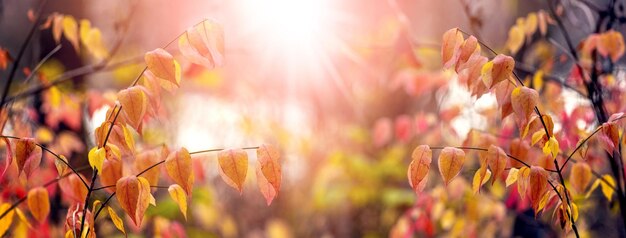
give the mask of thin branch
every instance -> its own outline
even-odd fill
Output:
[[[0,107],[4,105],[7,96],[13,80],[14,80],[17,70],[27,48],[42,18],[43,9],[44,9],[48,2],[48,0],[44,0],[41,4],[37,11],[36,16],[37,16],[25,40],[23,41],[18,53],[17,57],[12,66],[2,94],[0,100]]]
[[[88,192],[86,196],[84,205],[83,210],[83,216],[82,216],[80,225],[81,227],[80,232],[79,234],[83,235],[84,221],[85,223],[86,214],[89,203],[90,197],[93,191],[93,188],[95,184],[95,182],[97,178],[98,170],[94,168],[90,187],[88,188]]]
[[[36,73],[41,67],[45,63],[57,52],[63,47],[61,46],[63,45],[59,44],[43,58],[42,59],[30,73],[24,81],[23,84],[24,84],[28,83],[31,79],[35,77]]]
[[[485,151],[488,151],[488,149],[476,147],[468,147],[460,146],[458,147],[452,147],[455,148],[465,150]],[[506,156],[524,165],[525,166],[530,168],[531,166],[525,162],[507,153]],[[430,147],[430,149],[435,150],[441,150],[445,148],[446,147],[438,146],[432,146],[434,147]],[[544,170],[545,170],[549,172],[556,172],[558,171],[554,170],[544,168]]]

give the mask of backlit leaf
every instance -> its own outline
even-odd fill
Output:
[[[459,55],[458,51],[460,47],[464,40],[462,33],[460,32],[458,28],[454,28],[445,32],[443,36],[442,47],[442,57],[444,68],[450,68],[456,62]]]
[[[492,174],[490,170],[485,167],[481,167],[480,169],[476,171],[475,176],[474,174],[472,185],[473,193],[476,194],[480,191],[480,187],[486,183],[490,178]]]
[[[172,199],[178,204],[179,208],[185,219],[186,221],[187,217],[187,196],[185,192],[180,185],[176,184],[174,184],[169,186],[168,191]]]
[[[122,209],[129,215],[135,224],[135,225],[140,226],[146,209],[152,203],[153,199],[152,195],[150,193],[150,184],[143,178],[132,175],[121,178],[116,185],[116,196]]]
[[[27,177],[30,177],[33,172],[38,168],[41,162],[42,154],[42,150],[36,143],[33,138],[22,138],[15,141],[15,154],[16,162],[18,166],[19,171],[20,175],[22,171],[25,172]]]
[[[625,46],[623,37],[621,33],[614,30],[610,30],[600,35],[597,49],[600,54],[605,57],[609,57],[613,62],[617,62],[625,52]]]
[[[264,176],[267,180],[274,188],[276,192],[280,191],[281,182],[282,176],[280,160],[280,154],[278,150],[274,146],[266,144],[262,144],[256,151],[260,167],[262,172]]]
[[[599,143],[602,148],[610,154],[611,154],[618,148],[620,135],[619,137],[619,130],[618,125],[614,122],[608,122],[602,124],[599,135],[597,137],[600,143]]]
[[[520,195],[520,198],[524,199],[526,195],[528,186],[529,184],[530,168],[528,167],[523,167],[521,168],[520,168],[517,174],[518,175],[517,182],[518,187],[518,191]]]
[[[189,196],[192,191],[194,181],[191,157],[187,149],[183,147],[168,155],[165,164],[166,170],[169,176],[186,191]]]
[[[509,171],[509,172],[506,179],[506,187],[507,187],[511,185],[517,181],[518,177],[518,175],[519,169],[515,168],[511,168]]]
[[[90,163],[91,167],[96,169],[99,171],[103,171],[102,169],[104,161],[106,158],[106,153],[105,148],[102,148],[94,147],[89,151],[88,155],[89,165]]]
[[[123,233],[126,234],[123,221],[117,214],[110,206],[107,206],[107,210],[111,219],[111,220],[116,228]]]
[[[142,86],[134,86],[120,91],[117,96],[119,101],[122,106],[122,112],[127,120],[130,126],[138,130],[139,132],[140,125],[147,110],[148,104],[148,99],[144,91],[140,87]]]
[[[606,182],[601,179],[596,179],[586,196],[587,197],[599,186],[601,187],[601,191],[608,201],[611,201],[613,196],[614,191],[613,189],[615,186],[615,181],[612,176],[608,175],[603,175],[602,178],[607,181]]]
[[[425,186],[425,181],[429,171],[432,160],[432,151],[428,145],[421,145],[416,147],[412,153],[412,160],[409,166],[408,173],[408,177],[409,183],[415,192],[418,193],[422,191]]]
[[[528,181],[528,193],[529,199],[536,213],[539,211],[541,201],[548,191],[548,175],[546,170],[540,167],[536,166],[531,166]]]
[[[50,206],[49,202],[48,191],[43,187],[38,187],[30,190],[27,195],[27,201],[28,207],[31,213],[39,223],[44,223],[50,211]]]
[[[161,79],[166,80],[178,86],[180,82],[181,78],[181,71],[180,66],[169,52],[168,52],[163,49],[159,48],[152,51],[147,52],[144,58],[146,62],[148,69],[157,77]]]
[[[5,143],[6,148],[5,165],[4,169],[2,169],[2,173],[0,175],[0,179],[3,178],[8,169],[11,165],[13,160],[14,155],[13,152],[13,146],[9,139],[7,138],[3,138],[3,140]]]
[[[248,168],[248,158],[247,154],[244,150],[240,149],[230,149],[218,152],[218,159],[220,175],[225,182],[232,187],[238,190],[242,193],[243,187],[245,180]]]
[[[71,173],[66,179],[59,180],[59,186],[63,192],[63,194],[67,196],[76,202],[83,202],[87,194],[88,190],[81,181],[79,177],[75,173]],[[85,181],[88,183],[90,181]]]
[[[514,25],[509,29],[508,38],[506,45],[507,49],[513,54],[516,54],[519,50],[523,44],[525,39],[524,35],[524,31],[520,26],[516,25]]]
[[[465,159],[465,154],[463,150],[457,148],[451,147],[445,147],[441,152],[439,156],[438,163],[439,171],[443,179],[446,186],[448,185],[451,180],[459,174],[463,166]]]
[[[207,19],[201,23],[188,29],[179,39],[179,50],[184,57],[192,63],[204,66],[209,69],[213,69],[215,67],[223,65],[224,57],[224,34],[222,26],[214,21]]]
[[[554,136],[551,136],[547,143],[544,146],[542,150],[545,156],[546,155],[551,155],[553,159],[557,159],[556,158],[560,151],[559,147],[559,143]]]
[[[259,189],[264,197],[268,206],[272,203],[273,199],[277,196],[277,193],[273,186],[268,182],[265,176],[264,176],[259,166],[256,170],[257,182]]]
[[[534,107],[538,104],[539,100],[539,96],[537,92],[533,89],[526,87],[517,87],[512,91],[511,98],[512,107],[518,122],[518,126],[523,129],[529,122],[530,117],[534,110]]]
[[[493,176],[494,178],[492,181],[492,185],[498,177],[500,177],[506,169],[508,158],[507,154],[500,147],[493,145],[491,145],[488,150],[487,157],[487,161],[489,165],[489,166],[493,172]]]
[[[510,78],[512,74],[515,64],[514,58],[505,55],[499,54],[493,60],[488,62],[483,66],[481,70],[481,74],[483,82],[487,88],[491,88],[500,82],[504,81]]]

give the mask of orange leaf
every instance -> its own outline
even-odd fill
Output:
[[[59,180],[59,186],[63,192],[63,194],[67,196],[76,202],[83,202],[87,194],[88,190],[81,181],[79,177],[75,173],[71,173],[66,179]],[[88,183],[90,182],[86,181]]]
[[[282,174],[281,169],[281,165],[279,161],[280,157],[280,153],[274,146],[266,144],[262,144],[257,150],[257,158],[259,162],[262,173],[267,180],[274,188],[276,192],[280,191],[281,182]]]
[[[421,192],[425,186],[428,174],[432,160],[432,151],[428,145],[421,145],[416,147],[412,153],[412,161],[409,166],[408,172],[407,174],[409,182],[414,191],[417,193]]]
[[[462,167],[464,163],[465,158],[465,154],[463,150],[457,148],[451,147],[446,147],[440,152],[438,163],[439,171],[443,179],[446,186],[448,185],[451,180],[459,174]]]
[[[222,178],[227,184],[234,188],[238,190],[242,193],[243,188],[243,184],[245,180],[248,168],[248,158],[247,154],[244,150],[240,149],[230,149],[218,152],[219,171]]]
[[[528,193],[529,199],[536,213],[539,211],[539,206],[541,201],[544,196],[548,191],[548,175],[546,170],[540,167],[536,166],[531,166],[529,176],[528,183],[529,189]]]
[[[512,107],[517,119],[519,128],[524,128],[529,122],[530,117],[534,110],[534,107],[538,104],[539,100],[539,96],[537,92],[533,89],[526,87],[517,87],[512,91],[511,98]]]
[[[625,48],[624,41],[623,37],[621,33],[613,30],[610,30],[606,32],[601,34],[599,39],[598,46],[598,51],[602,56],[606,57],[610,56],[610,57],[613,62],[617,62],[625,52]]]
[[[209,69],[212,69],[217,66],[221,66],[223,64],[224,52],[224,35],[222,26],[211,20],[206,20],[201,23],[187,30],[179,39],[179,49],[181,53],[186,59],[195,64],[203,65]]]
[[[28,208],[30,209],[31,213],[39,223],[44,223],[50,211],[50,206],[49,202],[48,191],[43,187],[38,187],[30,190],[27,195],[27,200]]]
[[[520,198],[523,199],[526,195],[529,182],[530,168],[528,167],[524,167],[520,168],[517,174],[517,179],[518,191],[520,195]]]
[[[600,146],[610,154],[611,154],[618,148],[619,142],[619,130],[618,125],[614,122],[605,122],[601,127],[600,134],[599,132],[598,139],[600,143]]]
[[[24,138],[18,139],[15,143],[15,155],[20,175],[23,170],[28,178],[30,175],[38,168],[41,162],[42,154],[42,150],[36,143],[33,138]]]
[[[140,125],[147,110],[148,103],[148,99],[144,91],[140,87],[142,86],[134,86],[127,89],[121,90],[117,95],[121,105],[122,105],[122,113],[124,114],[128,124],[139,131]]]
[[[151,197],[149,183],[143,178],[132,175],[124,177],[117,181],[116,186],[116,196],[122,209],[128,214],[137,226],[141,226],[141,222],[146,209],[149,206]]]
[[[513,58],[505,55],[499,54],[491,61],[483,65],[481,70],[481,74],[483,82],[487,88],[491,88],[500,82],[504,81],[510,78],[513,72],[515,62]]]
[[[172,199],[178,204],[179,208],[185,219],[186,221],[187,217],[187,196],[185,192],[182,188],[182,187],[177,184],[174,184],[169,186],[168,191]]]
[[[64,18],[62,14],[54,13],[53,14],[53,18],[52,23],[53,21],[52,32],[53,38],[57,45],[58,43],[59,45],[61,38],[61,37],[63,30],[63,18]]]
[[[257,183],[259,187],[259,189],[266,200],[266,204],[269,206],[272,202],[275,197],[276,197],[277,193],[273,186],[269,183],[265,176],[264,176],[260,167],[257,167],[256,172],[257,179]]]
[[[586,188],[591,181],[592,177],[591,169],[587,163],[583,162],[578,162],[572,166],[570,174],[569,181],[575,191],[580,194],[584,194]]]
[[[6,148],[5,166],[1,174],[0,175],[0,179],[3,178],[8,169],[11,165],[13,160],[14,155],[13,154],[13,149],[9,139],[7,138],[3,138]]]
[[[469,37],[469,38],[464,41],[460,47],[460,50],[458,59],[456,63],[456,68],[454,69],[458,72],[459,67],[468,61],[472,55],[481,53],[480,52],[481,48],[476,37],[472,36]]]
[[[122,177],[123,173],[123,162],[120,160],[110,159],[106,159],[103,164],[102,169],[100,176],[102,185],[105,186],[115,185],[120,178]],[[112,187],[110,188],[106,188],[107,191],[112,192],[116,189]]]
[[[0,69],[5,70],[6,70],[7,67],[9,62],[11,61],[8,51],[2,48],[0,48]]]
[[[164,158],[158,149],[144,151],[136,155],[136,160],[135,158],[134,164],[136,171],[143,171],[146,169],[162,160]],[[156,186],[158,183],[160,171],[157,169],[149,169],[140,176],[147,179],[150,183],[152,185]]]
[[[501,111],[501,116],[500,114],[501,119],[503,119],[512,113],[511,94],[515,87],[515,84],[508,80],[505,80],[495,85],[495,92],[497,104]]]
[[[186,191],[189,196],[192,191],[194,181],[192,165],[192,161],[189,153],[186,148],[181,148],[176,151],[168,155],[165,164],[166,170],[169,176]]]
[[[464,40],[462,33],[460,32],[458,28],[454,28],[445,32],[443,36],[442,45],[442,57],[444,68],[450,68],[456,62],[459,55],[458,51],[462,44]]]
[[[180,66],[169,52],[168,52],[163,49],[159,48],[152,51],[147,52],[144,57],[148,68],[155,76],[161,79],[166,80],[178,86],[180,82],[181,77],[181,73]]]
[[[499,147],[494,145],[491,145],[488,150],[487,157],[487,161],[489,165],[489,166],[493,172],[493,176],[492,185],[499,176],[504,173],[507,164],[508,158],[507,154]]]

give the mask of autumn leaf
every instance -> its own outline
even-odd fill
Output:
[[[125,228],[124,230],[124,225],[123,221],[117,214],[110,206],[107,206],[107,210],[111,219],[111,220],[116,228],[120,231],[126,235]]]
[[[518,191],[521,199],[524,199],[526,195],[529,184],[530,168],[528,167],[523,167],[521,168],[520,168],[517,174],[517,179]]]
[[[519,169],[515,168],[512,168],[510,169],[505,182],[506,186],[507,187],[511,185],[517,181],[518,177],[518,175]]]
[[[480,169],[476,171],[473,178],[472,187],[473,193],[476,194],[480,191],[480,187],[486,183],[490,178],[492,174],[490,170],[485,167],[481,167]]]
[[[610,154],[611,154],[618,148],[619,142],[619,130],[618,125],[614,122],[607,122],[602,124],[598,138],[599,143],[602,148]]]
[[[140,226],[146,209],[150,204],[153,198],[150,192],[150,187],[148,182],[143,178],[132,175],[124,177],[117,181],[116,186],[116,196],[122,209],[129,215],[135,224],[135,225]]]
[[[153,165],[166,158],[160,151],[159,149],[152,149],[154,150],[143,151],[136,155],[135,159],[134,164],[136,171],[141,171],[145,171],[141,176],[145,178],[149,181],[151,185],[155,186],[158,185],[159,178],[160,172],[158,169],[151,169],[146,171],[149,167]]]
[[[178,86],[180,82],[181,78],[181,71],[180,66],[169,52],[168,52],[163,49],[159,48],[152,51],[147,52],[144,58],[146,62],[148,69],[157,77],[161,79],[166,80]]]
[[[140,125],[147,110],[148,104],[148,99],[144,91],[140,87],[142,86],[134,86],[129,88],[122,90],[118,93],[118,99],[122,107],[122,112],[125,116],[127,123],[132,127],[139,131]]]
[[[27,195],[27,201],[28,207],[31,213],[39,223],[44,223],[50,211],[50,208],[48,192],[44,187],[38,187],[30,190]]]
[[[587,186],[591,180],[592,175],[590,166],[584,162],[578,162],[572,166],[571,173],[570,171],[569,181],[575,191],[580,194],[584,194]]]
[[[269,183],[265,176],[264,176],[260,167],[257,167],[256,170],[257,182],[259,189],[264,197],[268,206],[272,203],[273,199],[277,196],[277,192],[273,186]]]
[[[122,177],[123,173],[123,161],[114,159],[108,159],[104,161],[100,175],[101,182],[103,186],[108,186],[115,185],[120,178]],[[110,192],[114,192],[116,188],[106,188],[106,190]]]
[[[103,59],[108,57],[108,52],[102,40],[102,35],[101,31],[97,28],[92,28],[89,20],[83,19],[80,20],[79,29],[80,40],[83,45],[92,56],[97,59]]]
[[[559,147],[559,143],[554,136],[551,136],[547,143],[546,143],[542,149],[544,155],[551,155],[553,159],[556,159],[558,154],[560,151]]]
[[[408,177],[409,183],[415,192],[417,193],[421,192],[424,188],[427,180],[427,176],[429,171],[432,160],[432,151],[428,145],[421,145],[416,147],[412,153],[412,160],[409,166],[407,175]]]
[[[204,66],[209,69],[213,69],[214,67],[223,65],[224,57],[224,34],[222,26],[214,21],[208,19],[195,26],[188,29],[179,39],[178,44],[181,54],[192,63]]]
[[[183,147],[168,155],[165,161],[166,170],[169,176],[186,191],[189,196],[192,191],[194,180],[191,157],[187,149]]]
[[[94,147],[89,151],[88,156],[89,163],[91,167],[96,169],[99,171],[103,171],[102,168],[104,161],[106,158],[106,153],[105,148],[102,148]]]
[[[495,90],[496,100],[501,113],[500,117],[503,119],[505,118],[513,112],[512,107],[511,100],[511,96],[512,92],[516,86],[515,84],[508,80],[505,80],[495,85]]]
[[[4,214],[6,211],[6,215],[1,219],[0,220],[0,237],[4,237],[5,234],[10,227],[13,221],[14,210],[7,211],[12,208],[11,204],[7,203],[3,203],[1,204],[0,205],[0,214]]]
[[[459,55],[458,51],[462,44],[464,40],[464,38],[462,34],[458,28],[454,28],[445,32],[443,36],[442,47],[442,57],[444,68],[450,68],[456,62]]]
[[[523,44],[525,39],[524,34],[524,30],[519,26],[517,25],[513,25],[509,30],[508,35],[508,39],[506,43],[506,47],[512,54],[516,54],[519,50]]]
[[[445,147],[441,152],[439,156],[438,163],[439,171],[443,179],[446,186],[448,185],[451,180],[459,174],[461,170],[465,160],[465,154],[463,150],[457,148],[451,147]]]
[[[599,54],[605,57],[610,57],[611,61],[616,62],[621,58],[625,51],[625,46],[623,37],[621,33],[614,30],[610,30],[601,34],[600,34],[598,43],[597,48]]]
[[[77,174],[71,173],[68,177],[59,181],[59,186],[63,192],[63,194],[67,196],[76,202],[82,202],[86,196],[88,192],[88,190],[81,181]],[[88,183],[90,181],[85,181]]]
[[[548,175],[546,170],[540,167],[536,166],[531,166],[528,181],[528,193],[529,199],[535,211],[535,213],[539,212],[540,204],[541,201],[548,191]]]
[[[512,75],[515,64],[514,58],[505,55],[499,54],[493,60],[488,62],[484,64],[481,70],[481,75],[483,82],[487,88],[492,88],[497,84],[501,82],[509,79]]]
[[[464,41],[460,47],[459,52],[458,61],[457,59],[455,70],[458,72],[459,67],[468,61],[472,55],[481,53],[480,52],[481,48],[476,37],[472,36],[469,37],[469,38]]]
[[[177,184],[173,184],[169,186],[168,191],[173,201],[177,203],[181,212],[186,220],[187,220],[187,196],[185,192],[181,186]]]
[[[19,175],[23,170],[28,178],[34,171],[34,170],[38,168],[41,162],[42,154],[42,150],[36,143],[33,138],[22,138],[15,141],[15,157],[19,171]]]
[[[63,15],[62,24],[62,28],[63,34],[67,40],[71,43],[76,51],[77,52],[79,52],[79,39],[78,24],[74,17],[69,15]]]
[[[591,187],[585,197],[589,197],[594,190],[599,186],[601,187],[601,191],[608,201],[612,201],[614,190],[616,184],[615,181],[612,176],[608,175],[602,175],[602,179],[599,178],[595,180],[595,181]]]
[[[518,121],[518,126],[523,129],[529,122],[530,117],[534,110],[534,107],[538,104],[539,100],[539,96],[537,92],[533,89],[527,87],[518,87],[513,90],[511,96],[511,101],[512,107]]]
[[[247,154],[244,150],[240,149],[231,149],[227,150],[219,151],[218,156],[219,170],[222,178],[228,185],[238,190],[242,193],[245,180],[248,168],[248,158]]]
[[[500,147],[493,145],[491,145],[488,150],[487,157],[487,161],[489,165],[489,166],[493,172],[493,176],[492,185],[494,184],[495,180],[503,174],[505,170],[507,165],[508,157],[506,153]]]
[[[276,192],[280,192],[281,180],[282,176],[279,151],[273,146],[267,144],[263,144],[256,150],[257,156],[261,170],[264,176],[267,180],[274,188]]]

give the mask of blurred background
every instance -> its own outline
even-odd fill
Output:
[[[121,47],[113,61],[127,63],[113,69],[74,79],[74,87],[85,92],[99,92],[105,97],[128,85],[143,70],[143,53],[165,45],[189,27],[208,18],[222,24],[225,32],[225,66],[209,71],[182,61],[183,77],[181,89],[162,100],[167,117],[151,121],[145,126],[143,143],[150,146],[166,143],[175,147],[183,146],[192,151],[207,149],[255,146],[264,143],[276,144],[281,150],[284,176],[282,190],[270,207],[266,205],[252,176],[247,181],[242,195],[220,181],[214,154],[195,156],[197,184],[187,222],[180,216],[176,206],[166,195],[147,211],[152,222],[135,233],[151,234],[160,229],[193,237],[403,237],[439,234],[451,236],[511,237],[519,220],[531,223],[538,235],[553,236],[558,233],[548,223],[531,221],[534,215],[520,216],[524,211],[510,204],[503,184],[497,184],[487,193],[471,196],[471,180],[474,170],[469,170],[447,187],[431,184],[423,195],[417,197],[408,184],[406,172],[413,148],[418,144],[461,145],[471,128],[486,128],[488,121],[477,114],[494,106],[493,97],[484,97],[476,101],[463,89],[450,83],[454,75],[441,70],[440,48],[441,36],[448,29],[458,27],[478,37],[494,49],[502,49],[507,39],[507,32],[519,17],[546,7],[544,1],[454,0],[431,1],[421,0],[241,0],[221,1],[201,0],[101,1],[55,0],[49,2],[46,12],[57,12],[91,20],[91,25],[102,30],[105,45],[109,47],[122,36]],[[37,0],[1,0],[0,5],[0,41],[3,47],[15,51],[24,39],[30,24],[26,12],[39,5]],[[73,47],[63,47],[44,68],[46,73],[53,74],[89,63],[74,52]],[[25,57],[24,64],[33,64],[56,46],[48,30],[39,32]],[[78,131],[92,131],[104,117],[107,107],[96,109],[92,117],[84,117],[85,126]],[[104,222],[99,230],[104,234],[117,234],[112,225]],[[120,31],[120,21],[130,15],[126,32]],[[251,167],[248,174],[253,175],[256,155],[251,154]],[[474,159],[468,166],[476,168],[478,161]],[[166,49],[177,52],[174,44]]]

